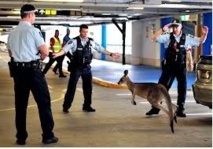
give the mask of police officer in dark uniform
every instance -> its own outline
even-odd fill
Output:
[[[178,117],[186,117],[186,114],[184,112],[184,107],[186,96],[187,85],[186,72],[186,51],[187,47],[192,46],[190,47],[198,46],[202,43],[204,43],[207,35],[208,33],[208,28],[204,26],[203,28],[202,26],[202,35],[200,38],[192,36],[193,35],[185,35],[182,31],[182,24],[178,19],[174,19],[172,22],[166,25],[161,29],[154,34],[152,39],[157,42],[162,43],[164,43],[165,47],[167,48],[165,54],[164,59],[162,62],[162,72],[161,76],[159,80],[159,83],[164,85],[165,86],[167,90],[169,90],[175,78],[176,77],[178,84],[178,97],[177,101],[178,109],[176,113]],[[160,110],[154,107],[150,110],[150,111],[145,114],[147,115],[158,114]],[[169,29],[173,29],[171,33],[169,33]]]
[[[110,52],[106,50],[101,46],[90,38],[87,37],[88,31],[88,26],[83,24],[80,27],[80,35],[73,39],[69,40],[59,53],[54,54],[55,58],[68,52],[72,53],[73,57],[73,58],[70,64],[70,72],[71,70],[70,79],[68,85],[67,91],[65,95],[63,106],[63,110],[64,114],[69,112],[68,110],[71,106],[73,101],[76,89],[76,85],[78,80],[81,75],[83,83],[83,88],[84,102],[82,110],[86,112],[96,112],[94,111],[96,110],[91,107],[92,101],[92,75],[91,68],[90,64],[92,60],[92,51],[95,50],[101,53],[103,53],[117,59],[120,55],[117,53],[110,53]]]
[[[35,20],[35,6],[28,4],[22,6],[20,13],[21,13],[21,20],[16,28],[9,34],[8,41],[8,46],[9,56],[11,57],[11,61],[8,63],[11,71],[11,74],[14,80],[15,102],[15,113],[16,111],[15,120],[16,128],[17,132],[16,135],[17,141],[15,142],[19,145],[25,145],[28,135],[26,127],[27,108],[30,91],[31,91],[34,97],[38,107],[42,130],[43,131],[42,138],[42,142],[45,144],[56,143],[59,139],[53,134],[54,122],[51,109],[50,96],[46,80],[45,79],[40,68],[40,59],[43,60],[48,56],[48,49],[41,34],[40,30],[36,28],[32,25]]]

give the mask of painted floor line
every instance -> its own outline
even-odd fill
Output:
[[[62,96],[54,100],[51,100],[51,103],[53,103],[58,101],[62,99],[63,97],[64,99],[64,95],[60,95]],[[14,108],[6,108],[8,109],[4,109],[0,110],[0,112],[11,111],[16,109]],[[35,107],[38,105],[36,104],[32,105],[29,105],[28,108]]]
[[[187,116],[193,116],[206,115],[212,115],[212,113],[186,113]]]
[[[151,104],[147,101],[143,101],[141,102],[139,103],[141,104]],[[187,101],[184,102],[188,103],[195,103],[195,101],[191,100]],[[172,103],[178,102],[176,100],[172,100]]]
[[[1,57],[0,58],[1,59],[5,62],[7,63],[9,61]]]

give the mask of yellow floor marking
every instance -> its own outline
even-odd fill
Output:
[[[65,94],[61,95],[62,96],[56,99],[52,100],[51,99],[51,103],[57,102],[58,101],[62,99],[63,97],[64,99],[64,95]],[[8,109],[4,109],[0,110],[0,112],[11,111],[16,109],[14,108],[6,108]],[[29,105],[28,108],[35,107],[38,105],[36,104],[32,105]]]

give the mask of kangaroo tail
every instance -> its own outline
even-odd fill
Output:
[[[168,109],[169,113],[169,117],[170,127],[173,134],[174,132],[174,121],[173,123],[174,119],[174,115],[173,111],[172,106],[171,98],[168,92],[164,86],[162,89],[164,97],[165,97],[165,99]]]

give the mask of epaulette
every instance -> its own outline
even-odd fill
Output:
[[[191,35],[192,34],[188,34],[186,35],[192,38],[196,37],[195,36]]]
[[[89,40],[93,41],[93,38],[88,37]]]
[[[72,44],[73,40],[74,39],[70,39],[67,44]]]
[[[164,32],[162,33],[161,34],[161,35],[170,34],[169,32]]]

